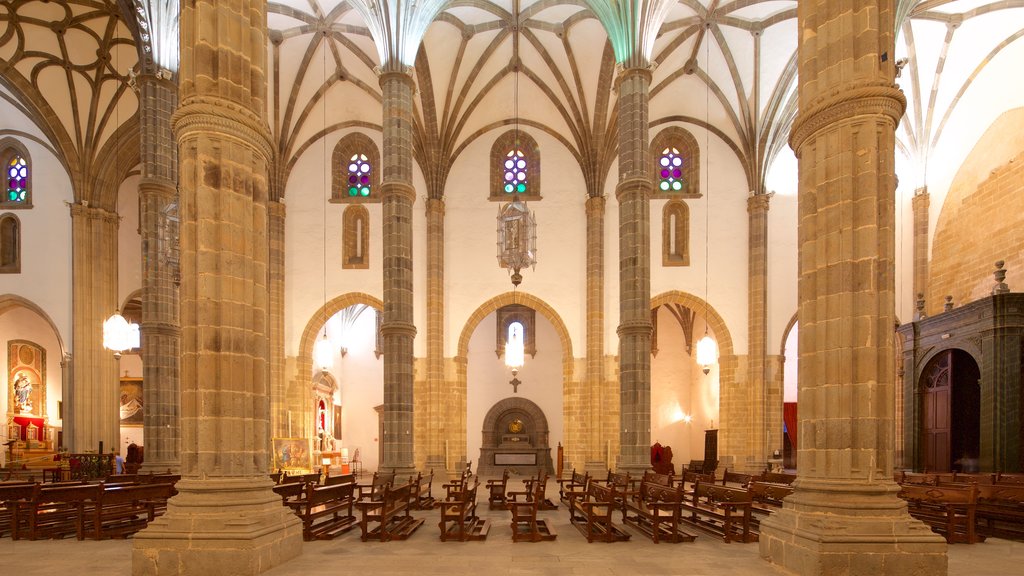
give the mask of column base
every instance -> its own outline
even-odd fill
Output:
[[[170,461],[172,460],[163,461],[155,460],[153,461],[146,461],[139,467],[139,473],[146,474],[178,474],[180,470],[180,460]]]
[[[894,484],[800,479],[797,484],[795,493],[786,499],[785,507],[762,521],[759,544],[762,559],[800,576],[852,576],[861,574],[903,576],[914,574],[943,575],[947,573],[947,545],[944,538],[934,533],[923,523],[912,518],[906,511],[906,504],[895,495],[899,488]]]
[[[169,501],[167,512],[133,537],[132,576],[174,576],[190,574],[213,574],[235,576],[256,575],[299,555],[302,549],[302,530],[300,521],[289,509],[281,505],[280,497],[272,491],[269,479],[244,478],[207,480],[183,479],[176,484],[179,494]]]

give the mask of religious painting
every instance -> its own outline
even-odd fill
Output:
[[[9,391],[8,408],[12,414],[32,415],[45,417],[46,413],[45,362],[45,349],[35,343],[25,340],[10,340],[8,344],[8,387]]]
[[[120,379],[120,424],[124,426],[139,426],[143,425],[143,380],[140,378],[130,378],[126,377]]]
[[[311,438],[273,438],[274,458],[274,470],[312,470],[312,458],[313,454]]]
[[[340,441],[342,438],[342,405],[333,405],[333,435],[336,441]]]

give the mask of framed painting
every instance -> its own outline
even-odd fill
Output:
[[[123,426],[139,426],[143,425],[143,382],[141,378],[134,378],[124,377],[120,379],[120,424]]]
[[[300,470],[309,471],[313,469],[312,460],[313,454],[311,438],[273,438],[273,458],[274,470]]]
[[[335,404],[333,407],[333,435],[336,441],[340,442],[342,439],[342,406]]]

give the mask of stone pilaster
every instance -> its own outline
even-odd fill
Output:
[[[929,217],[930,195],[926,186],[916,190],[912,201],[913,223],[913,294],[916,300],[917,294],[925,294],[926,301],[930,300],[927,290],[928,286],[929,232]]]
[[[271,428],[273,437],[288,437],[288,410],[286,380],[284,338],[284,322],[285,305],[284,301],[285,281],[285,237],[286,211],[284,202],[270,200],[268,204],[269,260],[269,322],[271,414]]]
[[[270,438],[268,315],[268,170],[273,153],[265,117],[266,3],[255,0],[197,0],[183,4],[181,13],[182,53],[179,83],[181,106],[172,118],[179,148],[181,236],[181,479],[165,513],[134,538],[133,575],[213,574],[256,575],[301,553],[300,521],[282,505],[267,476]]]
[[[800,324],[799,473],[794,492],[782,508],[761,523],[760,554],[767,560],[801,575],[946,574],[945,540],[909,516],[893,480],[893,356],[895,221],[894,130],[905,108],[905,98],[895,85],[893,0],[832,0],[798,3],[799,114],[789,140],[799,159],[799,314]]]
[[[766,411],[767,457],[771,458],[776,449],[781,454],[784,448],[783,429],[784,381],[784,369],[785,355],[767,355],[766,360]]]
[[[409,70],[396,65],[400,70],[386,69],[380,77],[383,99],[382,207],[383,219],[383,298],[384,308],[381,326],[384,360],[384,432],[381,468],[394,469],[403,475],[414,470],[413,437],[413,341],[417,331],[413,323],[412,211],[415,195],[412,179],[413,100],[414,82]]]
[[[179,299],[177,280],[179,223],[177,181],[177,151],[171,126],[171,118],[178,101],[177,87],[172,81],[153,74],[144,74],[139,79],[140,105],[142,177],[139,186],[141,208],[142,262],[142,314],[141,327],[143,376],[145,461],[142,470],[156,472],[167,471],[178,472],[180,463],[180,393],[179,370],[180,348]]]
[[[587,419],[579,424],[586,432],[585,451],[571,444],[567,446],[567,460],[576,463],[585,457],[585,468],[596,472],[613,467],[614,462],[606,462],[608,456],[606,447],[608,439],[604,437],[600,424],[606,419],[603,389],[605,385],[604,354],[604,256],[604,226],[606,197],[591,195],[586,200],[586,331],[586,394],[584,400],[588,410]]]
[[[428,405],[425,442],[427,453],[425,466],[429,469],[442,470],[446,468],[444,441],[447,437],[449,417],[447,412],[454,408],[448,401],[444,362],[444,236],[445,202],[440,198],[431,198],[426,201],[427,234],[426,239],[427,257],[426,278],[427,301],[426,351],[428,396],[425,400]]]
[[[75,364],[71,397],[64,399],[68,402],[65,426],[65,444],[73,452],[97,450],[99,443],[103,441],[104,452],[116,451],[120,445],[119,420],[119,391],[118,364],[112,352],[103,347],[102,323],[118,308],[117,279],[117,241],[118,215],[113,212],[79,203],[70,205],[73,242],[73,284],[72,299],[73,321],[73,356]]]
[[[769,453],[767,443],[767,347],[767,321],[768,213],[771,194],[757,193],[748,197],[748,327],[749,332],[748,349],[748,404],[750,412],[747,420],[749,444],[747,453],[743,455],[748,468],[764,468]]]
[[[650,211],[649,200],[653,185],[650,174],[648,109],[651,74],[649,69],[632,67],[621,72],[618,85],[619,181],[616,188],[616,197],[619,203],[619,239],[620,323],[617,331],[619,338],[621,406],[619,468],[637,472],[649,468],[650,432],[651,338],[652,326],[650,318]]]

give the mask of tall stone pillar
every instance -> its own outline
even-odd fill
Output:
[[[587,432],[585,455],[585,468],[595,473],[614,467],[614,462],[606,462],[608,455],[605,445],[607,441],[600,425],[608,419],[604,397],[605,378],[604,363],[604,231],[606,199],[603,195],[590,195],[586,202],[586,330],[587,393],[585,399],[588,410],[586,422]],[[575,456],[569,456],[571,461],[576,462]]]
[[[764,469],[768,455],[767,436],[768,409],[767,402],[767,275],[768,213],[771,194],[755,193],[748,197],[748,326],[749,330],[748,351],[748,384],[750,413],[748,420],[748,440],[747,463],[738,463],[748,469]]]
[[[285,370],[284,327],[285,255],[285,225],[286,211],[284,202],[270,200],[268,205],[269,259],[269,322],[271,415],[271,423],[272,437],[288,437],[288,405]]]
[[[917,294],[925,294],[926,301],[930,300],[927,293],[929,262],[929,219],[930,197],[927,187],[917,188],[912,201],[913,223],[913,292],[916,300]]]
[[[73,241],[73,290],[72,294],[73,328],[73,357],[75,361],[73,376],[73,393],[68,400],[68,422],[66,422],[65,443],[72,452],[95,451],[102,441],[104,453],[120,447],[119,392],[118,364],[112,352],[103,347],[102,323],[119,307],[117,289],[117,243],[118,215],[114,212],[80,203],[70,205]]]
[[[416,192],[412,183],[413,97],[414,81],[407,68],[396,64],[380,74],[383,97],[382,211],[383,215],[383,316],[381,324],[384,360],[384,427],[382,468],[395,470],[402,475],[414,471],[413,446],[413,341],[417,331],[413,323],[412,212]]]
[[[167,512],[134,537],[133,575],[222,574],[252,576],[301,553],[301,524],[280,502],[267,475],[270,442],[268,344],[268,169],[273,150],[265,117],[266,4],[258,0],[196,0],[181,5],[182,50],[179,91],[181,106],[172,118],[179,148],[181,230],[181,475],[177,495],[169,501]]]
[[[426,214],[427,228],[426,247],[427,333],[426,337],[428,404],[426,425],[420,427],[427,432],[426,444],[427,448],[426,468],[441,470],[446,468],[444,441],[448,434],[449,417],[453,407],[447,398],[444,363],[444,236],[445,204],[443,198],[429,198],[426,202]]]
[[[180,349],[179,298],[177,285],[179,224],[177,182],[177,151],[171,126],[171,117],[177,105],[177,89],[169,72],[161,71],[163,77],[148,73],[139,77],[141,133],[140,137],[142,176],[139,186],[141,208],[142,262],[142,315],[141,326],[143,377],[145,459],[142,470],[155,472],[178,471],[180,462],[180,400],[179,367]]]
[[[649,200],[653,186],[650,176],[648,109],[651,74],[649,68],[627,67],[620,75],[618,90],[619,156],[619,181],[616,188],[619,211],[620,324],[617,331],[619,336],[621,413],[619,468],[637,472],[649,468],[650,430],[651,341],[652,327],[650,312],[650,225]]]
[[[799,477],[783,508],[762,522],[760,553],[766,560],[803,575],[896,574],[946,574],[946,545],[943,538],[909,516],[893,480],[894,279],[894,130],[905,108],[905,99],[894,83],[894,0],[834,0],[798,3],[799,114],[789,140],[799,159],[799,318],[800,322]]]

